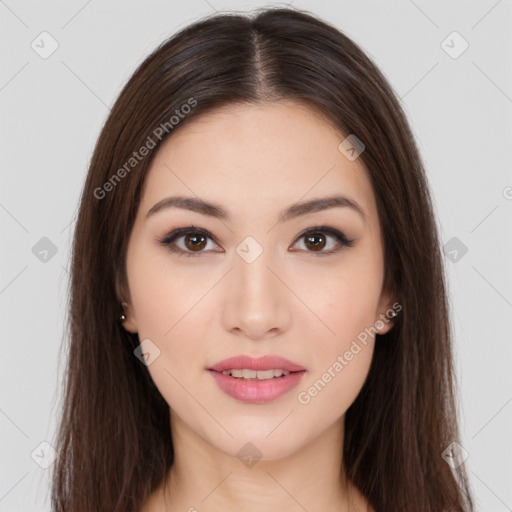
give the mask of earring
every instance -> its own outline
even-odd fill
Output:
[[[126,316],[123,311],[123,314],[120,315],[119,320],[122,324],[126,319]],[[126,302],[122,302],[121,304],[123,308],[128,307],[128,304]]]
[[[393,310],[388,316],[388,317],[390,320],[393,319],[398,316],[398,313],[397,312]]]

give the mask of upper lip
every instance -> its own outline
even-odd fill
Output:
[[[298,364],[279,356],[273,355],[265,355],[261,357],[255,358],[245,355],[239,355],[223,360],[210,367],[209,370],[220,372],[227,370],[236,369],[266,370],[275,369],[280,369],[292,372],[305,370],[305,368]]]

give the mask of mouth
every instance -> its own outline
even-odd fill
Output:
[[[298,385],[307,370],[294,371],[290,371],[278,369],[273,369],[261,371],[256,371],[248,369],[234,369],[221,371],[209,370],[216,383],[224,393],[237,401],[254,404],[262,404],[274,401],[289,392]]]
[[[247,369],[230,369],[216,373],[221,373],[224,375],[232,377],[239,380],[248,381],[264,381],[268,380],[281,379],[288,376],[292,373],[299,373],[296,371],[292,371],[280,369],[257,370]]]
[[[264,355],[257,358],[245,355],[238,355],[219,362],[207,369],[222,392],[238,401],[255,404],[261,404],[273,401],[287,393],[297,386],[307,370],[297,363],[276,355]]]
[[[281,375],[276,374],[276,378],[285,373],[291,373],[305,370],[305,368],[297,363],[276,355],[265,355],[258,357],[253,357],[245,355],[238,355],[216,363],[208,369],[220,372],[228,371],[233,372],[232,376],[237,377],[254,378],[257,376],[247,373],[249,371],[268,371],[272,370],[275,372],[282,371]],[[245,371],[247,374],[239,374],[240,371]],[[266,377],[262,373],[262,378]]]

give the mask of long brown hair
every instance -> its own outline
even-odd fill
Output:
[[[464,465],[452,469],[442,456],[444,450],[459,439],[449,309],[438,231],[423,164],[401,105],[385,78],[363,51],[339,30],[306,11],[287,9],[265,9],[250,15],[220,14],[199,20],[165,41],[140,65],[125,86],[114,105],[97,142],[82,193],[73,244],[67,332],[69,343],[62,413],[56,443],[58,456],[53,468],[52,505],[54,512],[136,512],[167,475],[174,459],[169,423],[169,406],[157,390],[145,366],[134,356],[139,335],[126,332],[118,321],[126,282],[125,255],[147,169],[161,142],[202,113],[227,104],[269,102],[288,98],[309,105],[344,134],[355,134],[366,146],[360,157],[369,172],[377,202],[384,242],[386,280],[403,306],[392,330],[378,338],[369,374],[361,392],[346,413],[343,458],[347,474],[378,512],[410,512],[473,511],[473,504]]]

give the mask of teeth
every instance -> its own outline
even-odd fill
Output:
[[[253,379],[257,377],[257,371],[247,369],[243,369],[245,370],[242,370],[242,374],[243,378],[248,379]]]
[[[268,380],[270,379],[288,375],[291,373],[289,371],[280,369],[260,370],[240,369],[232,369],[230,370],[224,370],[222,373],[225,375],[230,375],[236,378],[243,378],[249,380],[249,379]]]

